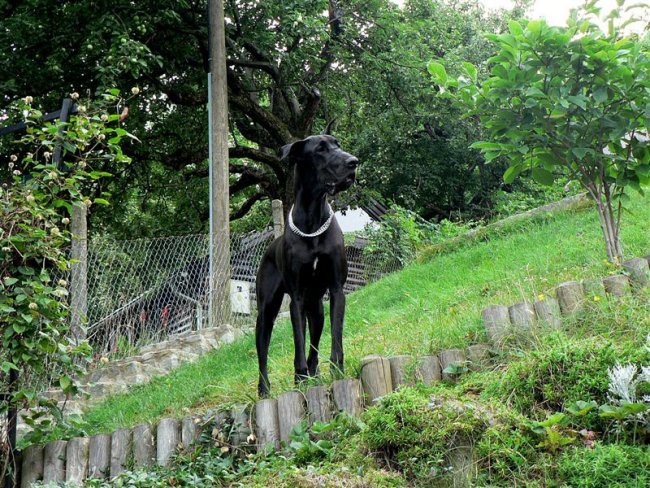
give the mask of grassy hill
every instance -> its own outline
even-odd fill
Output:
[[[361,357],[367,354],[419,354],[434,353],[442,348],[459,347],[486,340],[480,318],[481,309],[490,304],[508,304],[546,292],[563,281],[604,276],[617,271],[606,261],[597,215],[592,208],[524,222],[488,235],[485,239],[459,246],[450,252],[422,257],[420,261],[349,296],[344,334],[347,372],[355,373]],[[128,394],[112,397],[92,409],[86,417],[93,432],[105,432],[170,415],[181,416],[189,410],[198,411],[226,403],[253,401],[256,393],[256,356],[253,336],[247,337],[149,384],[135,388]],[[285,320],[277,322],[271,344],[269,368],[274,394],[292,387],[293,348],[289,323]],[[639,197],[631,202],[629,215],[625,216],[622,238],[628,256],[650,253],[650,206]],[[322,379],[328,380],[329,334],[327,325],[321,344]]]
[[[455,473],[449,466],[460,445],[473,446],[473,486],[523,486],[644,487],[650,485],[650,435],[641,416],[615,421],[616,412],[602,416],[597,408],[610,402],[608,370],[617,363],[650,364],[645,344],[650,329],[649,290],[618,299],[590,298],[585,312],[564,321],[561,331],[536,328],[512,338],[496,355],[489,370],[464,374],[459,382],[400,389],[366,411],[360,420],[340,416],[330,424],[296,432],[284,453],[256,454],[229,445],[218,430],[204,432],[204,442],[195,450],[179,455],[170,467],[126,474],[114,483],[119,486],[453,486]],[[606,261],[596,214],[591,208],[520,222],[442,252],[424,249],[418,262],[349,296],[345,335],[347,374],[356,375],[362,355],[425,354],[487,341],[480,319],[481,308],[491,304],[509,304],[546,293],[565,280],[599,278],[619,271]],[[167,416],[183,416],[216,407],[256,400],[256,359],[253,336],[248,336],[148,384],[108,399],[87,412],[88,433],[106,432]],[[274,394],[292,388],[293,351],[290,327],[286,320],[277,323],[271,346],[270,367]],[[640,197],[632,200],[622,233],[627,256],[650,253],[650,207]],[[322,381],[328,382],[329,334],[324,335],[322,346]],[[91,486],[108,486],[108,481],[90,481]]]

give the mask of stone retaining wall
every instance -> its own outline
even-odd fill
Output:
[[[79,382],[81,389],[87,392],[86,396],[79,395],[73,399],[66,399],[60,389],[52,389],[44,393],[44,397],[57,399],[65,415],[80,414],[87,407],[100,401],[110,395],[126,392],[130,386],[146,383],[157,377],[166,375],[182,364],[195,361],[201,356],[237,339],[243,332],[228,325],[217,327],[176,335],[165,341],[142,347],[138,355],[113,361],[104,366],[92,370]],[[19,414],[18,430],[19,434],[28,428]]]

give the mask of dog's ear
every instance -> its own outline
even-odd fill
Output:
[[[337,119],[331,119],[327,124],[325,128],[322,132],[321,134],[324,135],[332,135],[332,133],[336,120]]]
[[[290,157],[296,156],[302,150],[306,140],[302,140],[289,144],[285,145],[280,148],[280,159],[281,161],[285,160]]]

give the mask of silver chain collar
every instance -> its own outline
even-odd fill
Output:
[[[328,218],[322,226],[313,233],[304,233],[294,224],[292,215],[294,207],[292,206],[288,215],[288,223],[290,228],[293,232],[299,236],[309,238],[318,236],[324,233],[329,228],[334,217],[334,212],[332,208],[328,203],[329,214]]]

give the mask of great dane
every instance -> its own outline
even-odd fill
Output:
[[[267,396],[270,389],[267,367],[268,352],[274,323],[286,292],[291,298],[290,311],[295,349],[294,366],[296,383],[318,374],[318,347],[324,325],[323,296],[329,290],[332,345],[331,360],[334,371],[343,373],[343,333],[345,302],[343,287],[347,277],[347,264],[342,231],[327,200],[327,195],[334,195],[349,188],[355,181],[358,159],[342,150],[337,140],[329,135],[318,135],[281,147],[281,159],[294,164],[294,181],[295,203],[288,214],[284,234],[273,242],[264,254],[257,276],[256,288],[258,311],[256,326],[256,343],[259,365],[259,377],[258,392],[261,397]],[[310,344],[309,355],[306,359],[305,342],[307,322],[309,326]]]

